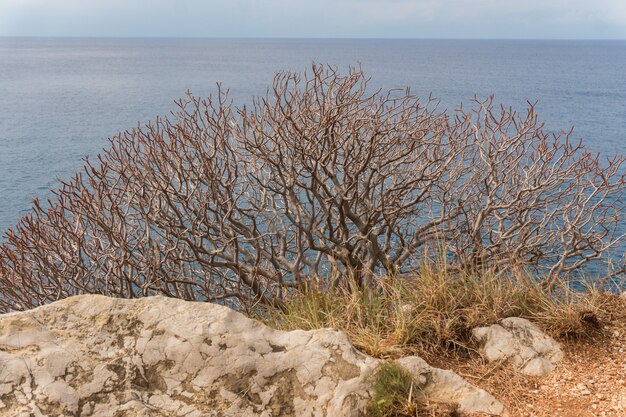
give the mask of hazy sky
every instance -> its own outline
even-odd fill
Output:
[[[201,37],[364,37],[441,38],[553,38],[626,39],[626,0],[222,0],[0,0],[0,36],[126,36]]]

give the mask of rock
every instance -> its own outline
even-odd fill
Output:
[[[344,333],[330,329],[285,332],[273,330],[226,307],[207,303],[195,303],[161,297],[126,300],[94,295],[84,295],[70,298],[26,312],[12,313],[0,316],[0,417],[53,416],[182,416],[189,417],[212,416],[314,416],[353,417],[366,415],[376,370],[383,362],[358,352]],[[446,402],[457,402],[467,410],[498,410],[503,409],[482,391],[472,387],[452,372],[431,368],[419,358],[407,358],[403,363],[415,372],[416,378],[424,378],[425,394]]]
[[[545,376],[552,370],[555,363],[562,359],[563,355],[559,343],[545,334],[529,321],[521,318],[511,317],[501,320],[500,324],[472,329],[472,335],[480,345],[481,352],[488,361],[502,361],[510,363],[524,374],[534,376]]]
[[[461,413],[479,413],[491,415],[507,416],[508,412],[502,403],[485,391],[472,385],[452,371],[432,367],[419,357],[413,356],[399,359],[395,362],[409,371],[413,376],[415,384],[420,388],[419,395],[431,401],[437,402],[452,403],[457,404],[457,411]]]
[[[353,416],[365,409],[369,399],[367,378],[378,365],[378,361],[357,352],[343,333],[332,330],[282,332],[273,330],[226,307],[205,303],[192,303],[163,297],[123,300],[91,295],[75,297],[26,312],[6,314],[0,318],[0,399],[4,404],[0,416],[49,415],[112,416],[123,410],[125,416],[312,416]]]

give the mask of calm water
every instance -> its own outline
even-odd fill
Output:
[[[472,98],[495,94],[498,101],[522,110],[528,100],[539,100],[538,112],[548,128],[557,131],[575,125],[575,136],[583,138],[591,149],[605,154],[626,153],[626,41],[475,41],[397,40],[258,40],[14,39],[0,38],[0,232],[13,224],[29,209],[33,196],[47,197],[57,178],[67,178],[82,165],[81,158],[95,154],[106,145],[108,136],[174,110],[173,101],[188,89],[198,96],[215,92],[215,83],[220,81],[230,90],[235,102],[246,102],[251,96],[264,93],[278,69],[304,70],[313,62],[332,63],[342,68],[359,63],[372,78],[371,85],[386,88],[409,86],[422,96],[431,92],[451,109]]]

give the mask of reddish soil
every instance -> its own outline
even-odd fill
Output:
[[[474,384],[483,388],[505,403],[513,417],[626,417],[626,309],[609,323],[584,340],[560,340],[565,357],[549,375],[541,378],[523,376],[505,365],[492,365],[484,363],[477,355],[473,360],[459,362],[448,366]],[[436,366],[447,367],[443,363]]]

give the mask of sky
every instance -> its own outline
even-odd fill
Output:
[[[469,38],[526,39],[626,39],[626,0],[221,0],[0,0],[0,36],[82,36],[105,37],[204,37],[351,38]]]

